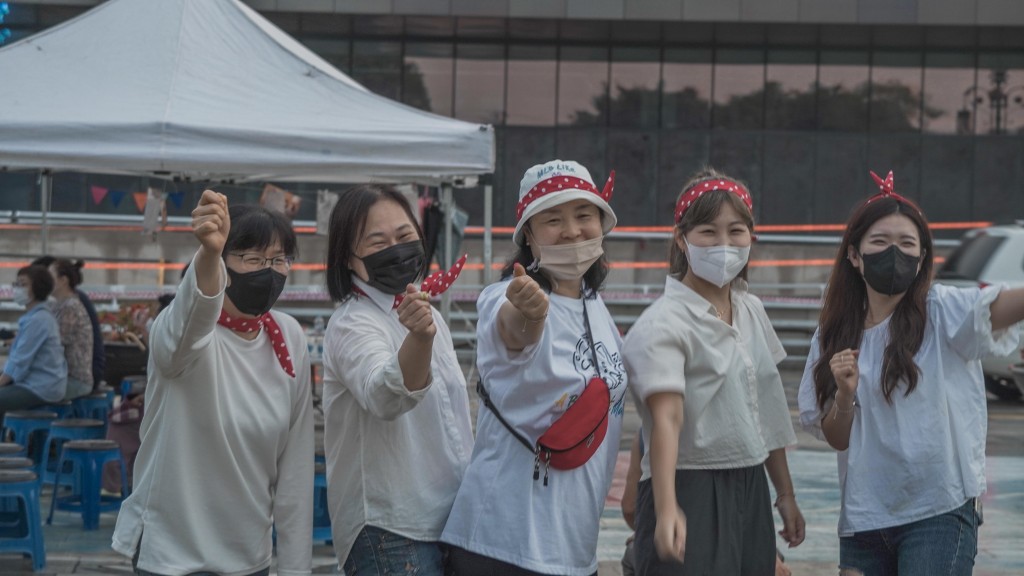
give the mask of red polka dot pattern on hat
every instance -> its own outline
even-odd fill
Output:
[[[698,182],[686,190],[679,198],[676,204],[674,220],[677,224],[682,220],[683,216],[696,200],[706,193],[718,190],[731,192],[738,196],[751,211],[753,211],[752,198],[747,189],[743,185],[728,178],[709,179]]]
[[[610,198],[613,190],[614,180],[614,172],[613,170],[602,192],[598,190],[593,184],[583,179],[571,176],[556,176],[540,181],[529,190],[518,202],[516,210],[516,220],[520,220],[527,207],[536,200],[550,194],[570,190],[581,190],[594,193],[607,202]]]
[[[252,319],[231,317],[226,311],[222,310],[217,323],[238,332],[250,332],[265,328],[270,339],[272,347],[280,365],[289,376],[295,377],[294,367],[282,333],[279,326],[269,312]]]

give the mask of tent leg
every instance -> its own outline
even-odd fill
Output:
[[[42,170],[39,175],[40,195],[42,255],[49,254],[49,237],[48,215],[52,194],[52,172],[48,170]]]
[[[484,286],[488,285],[491,281],[492,274],[493,252],[492,227],[493,227],[493,184],[486,184],[484,187],[484,222],[483,245],[483,260],[484,268],[482,282]]]
[[[445,255],[443,266],[451,266],[454,262],[454,256],[452,246],[454,240],[452,231],[454,203],[452,186],[446,183],[441,185],[441,205],[444,216],[443,224],[444,236]],[[451,295],[447,290],[441,297],[441,315],[446,324],[450,325]]]

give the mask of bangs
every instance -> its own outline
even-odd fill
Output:
[[[238,252],[248,250],[264,251],[278,240],[286,256],[294,258],[297,254],[297,241],[292,225],[283,215],[258,206],[250,205],[236,205],[230,207],[229,212],[231,223],[231,228],[224,249],[225,254],[230,251]]]

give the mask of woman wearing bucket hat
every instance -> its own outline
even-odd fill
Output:
[[[776,504],[784,524],[780,534],[794,547],[804,539],[804,520],[796,504],[784,448],[796,441],[777,364],[786,356],[760,301],[746,290],[745,275],[753,231],[752,201],[746,186],[709,168],[690,179],[677,201],[669,271],[664,294],[643,312],[626,337],[623,352],[643,424],[643,434],[651,443],[641,463],[642,473],[637,495],[635,552],[638,575],[741,574],[745,576],[770,576],[775,573],[776,547],[766,470],[777,492]]]
[[[933,243],[927,219],[915,204],[894,192],[892,171],[885,179],[871,173],[881,191],[859,204],[847,224],[825,294],[818,328],[813,337],[798,395],[801,425],[838,451],[841,504],[838,527],[840,574],[889,575],[945,574],[959,576],[972,574],[981,520],[980,498],[986,489],[985,460],[987,405],[980,359],[990,355],[1004,355],[1017,348],[1024,311],[1024,288],[957,288],[932,283]]]
[[[603,253],[603,238],[617,222],[609,203],[614,177],[599,191],[587,170],[577,162],[556,160],[529,168],[521,183],[514,239],[518,250],[503,270],[503,280],[484,289],[478,300],[477,351],[481,400],[474,453],[442,537],[451,547],[451,562],[457,576],[554,574],[572,576],[588,576],[597,572],[596,548],[600,514],[610,485],[618,448],[626,380],[619,350],[620,336],[598,292],[609,269]]]

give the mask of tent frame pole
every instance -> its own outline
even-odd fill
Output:
[[[442,266],[449,267],[454,263],[453,244],[453,213],[454,205],[452,185],[444,182],[441,186],[441,205],[443,212],[443,225],[444,235],[445,257]],[[451,299],[451,295],[450,291],[445,291],[441,297],[441,315],[446,324],[450,325]]]
[[[493,184],[487,183],[484,187],[484,222],[483,245],[483,261],[484,267],[482,280],[482,284],[485,286],[491,283],[493,260]]]
[[[40,195],[41,227],[41,233],[42,255],[49,255],[49,233],[48,214],[50,210],[50,205],[52,197],[52,171],[45,169],[40,171],[39,177]]]

